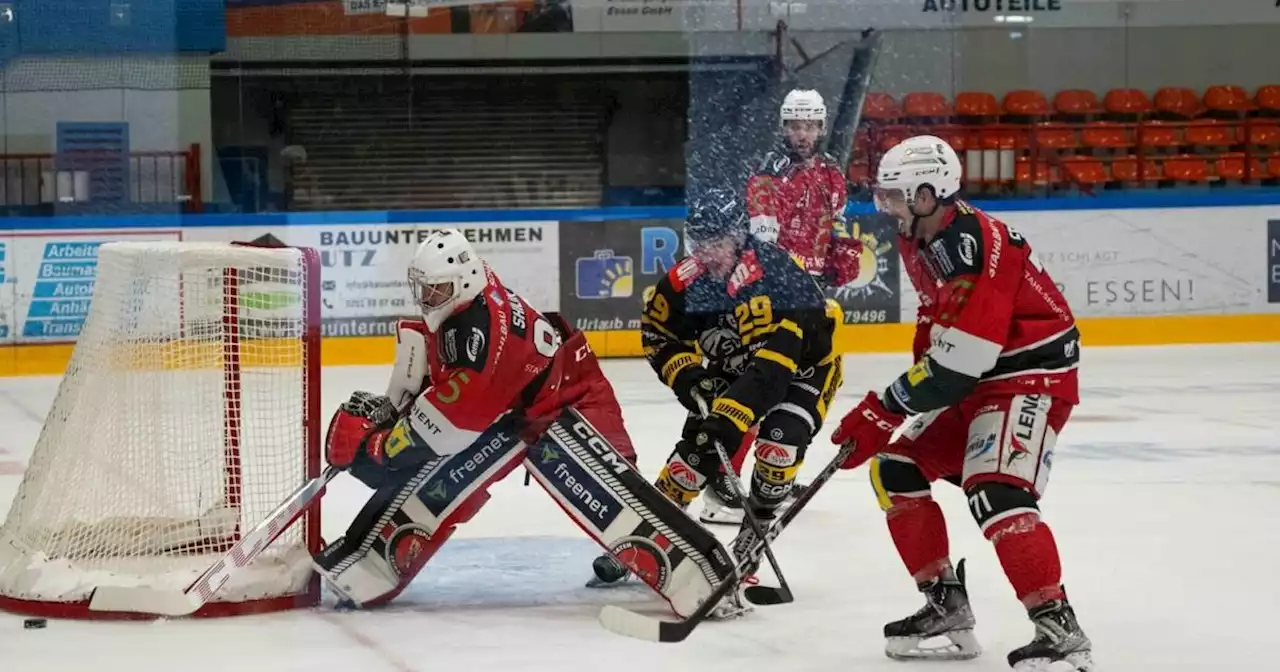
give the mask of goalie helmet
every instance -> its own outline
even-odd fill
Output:
[[[791,91],[785,96],[780,109],[780,125],[784,126],[789,121],[819,121],[825,130],[827,117],[827,109],[822,96],[816,90],[804,89],[796,89]]]
[[[466,237],[455,228],[432,232],[418,247],[407,271],[409,285],[429,330],[435,333],[444,321],[457,310],[466,306],[481,293],[486,284],[486,276],[483,263]]]

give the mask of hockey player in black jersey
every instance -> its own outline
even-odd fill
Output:
[[[840,357],[831,350],[835,323],[816,281],[781,248],[749,236],[745,207],[731,192],[713,191],[691,207],[684,234],[691,255],[680,261],[658,284],[646,303],[641,327],[645,356],[662,382],[670,387],[688,412],[680,440],[657,480],[658,488],[683,507],[720,478],[722,466],[714,447],[718,441],[731,455],[758,426],[749,504],[761,522],[768,525],[789,495],[811,439],[821,427],[832,398],[842,382]],[[601,581],[617,580],[625,574],[602,558],[594,567]],[[739,534],[739,539],[748,544],[750,535]]]

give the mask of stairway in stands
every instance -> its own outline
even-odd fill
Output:
[[[289,115],[290,143],[303,146],[307,156],[305,168],[293,170],[294,185],[310,187],[290,203],[291,210],[354,210],[554,208],[599,206],[601,200],[605,101],[589,87],[562,82],[539,82],[538,78],[507,84],[417,79],[412,97],[405,88],[369,87],[352,80],[321,95],[306,95],[295,100]]]

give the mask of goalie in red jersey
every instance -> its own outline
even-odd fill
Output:
[[[886,653],[893,658],[973,658],[982,651],[972,633],[975,622],[964,581],[963,563],[952,569],[943,512],[931,496],[931,483],[941,478],[957,484],[965,491],[973,514],[1037,629],[1034,641],[1009,653],[1008,664],[1018,670],[1060,669],[1093,670],[1090,641],[1081,628],[1061,582],[1061,566],[1054,536],[1041,518],[1038,503],[1047,485],[1055,443],[1078,400],[1079,333],[1067,303],[1025,239],[1008,226],[957,198],[962,170],[958,155],[945,141],[931,135],[908,139],[888,151],[879,163],[875,198],[877,209],[899,219],[903,262],[921,300],[914,349],[915,363],[882,393],[872,392],[843,419],[832,440],[855,448],[843,466],[850,469],[870,460],[872,482],[900,556],[928,603],[916,615],[885,625]],[[952,641],[946,648],[923,648],[922,640],[943,635]],[[917,416],[895,442],[890,436],[911,415]]]
[[[460,524],[467,522],[489,498],[488,488],[521,463],[575,523],[669,602],[678,615],[687,616],[735,569],[724,546],[634,470],[635,455],[614,394],[582,332],[573,330],[556,315],[542,315],[503,284],[458,230],[431,233],[419,247],[408,271],[408,281],[424,319],[399,323],[396,360],[387,396],[358,391],[335,413],[326,437],[326,458],[376,491],[340,539],[328,545],[314,560],[317,569],[349,605],[380,605],[398,596]]]

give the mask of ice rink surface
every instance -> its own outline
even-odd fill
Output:
[[[948,517],[953,559],[966,557],[983,656],[965,663],[896,663],[883,656],[882,624],[913,612],[922,602],[896,556],[863,470],[840,473],[775,544],[777,555],[797,597],[794,604],[759,608],[742,620],[704,624],[683,644],[648,644],[609,634],[595,621],[600,607],[611,602],[658,612],[661,604],[643,588],[583,589],[596,549],[536,486],[523,488],[519,470],[494,488],[487,508],[459,532],[394,606],[379,612],[335,613],[326,609],[220,620],[119,623],[50,622],[45,630],[24,631],[20,617],[0,613],[0,670],[202,671],[361,671],[529,670],[870,672],[942,669],[1005,670],[1004,653],[1029,641],[1033,631],[957,490],[943,483],[934,490]],[[1280,591],[1280,345],[1085,349],[1082,367],[1082,402],[1062,435],[1042,509],[1062,551],[1066,585],[1103,671],[1277,669],[1273,615]],[[641,360],[606,362],[647,476],[655,476],[677,435],[683,411]],[[0,511],[6,510],[56,389],[57,378],[0,379]],[[827,439],[833,423],[871,387],[882,388],[910,362],[905,356],[852,356],[845,358],[846,383],[801,475],[815,473],[834,452]],[[323,405],[331,410],[354,389],[384,390],[386,367],[326,369]],[[326,539],[340,535],[368,490],[342,476],[324,501]]]

